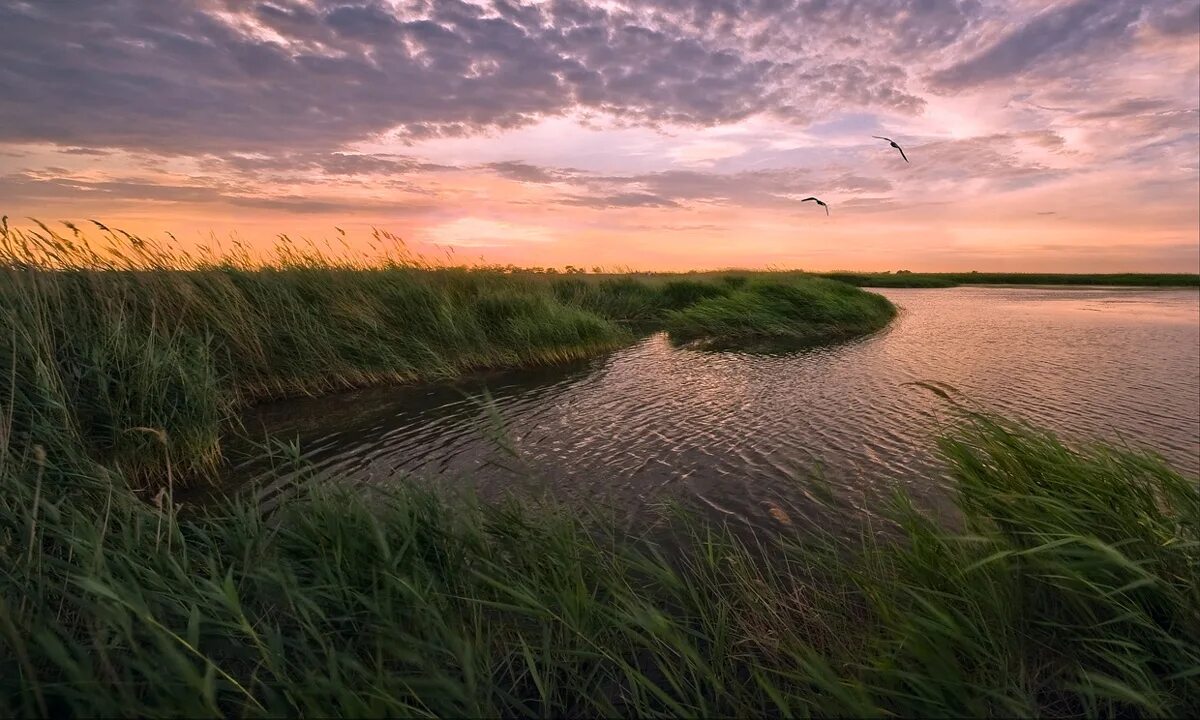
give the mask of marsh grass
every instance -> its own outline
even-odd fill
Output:
[[[696,279],[627,277],[584,279],[448,265],[410,253],[397,237],[377,231],[370,266],[326,247],[281,237],[267,257],[255,259],[244,245],[188,254],[171,242],[158,243],[97,224],[98,238],[71,224],[61,233],[45,225],[21,232],[0,223],[0,362],[12,381],[10,430],[26,447],[41,443],[55,462],[76,455],[73,448],[150,486],[160,482],[162,466],[168,457],[187,482],[208,475],[221,458],[221,434],[234,431],[238,408],[262,399],[384,383],[451,378],[475,370],[557,363],[590,356],[630,342],[639,333],[666,327],[691,339],[705,331],[699,315],[685,326],[671,315],[710,300],[746,304],[746,277],[734,275]],[[828,327],[831,340],[844,336],[850,325],[824,325],[826,317],[857,295],[878,305],[887,301],[852,288],[790,273],[774,281],[775,290],[808,293],[809,302],[776,307],[744,320],[764,322],[757,334],[815,334]],[[727,317],[712,333],[729,333]],[[750,294],[750,303],[769,300],[766,294]]]
[[[797,525],[753,536],[673,515],[670,553],[647,538],[624,536],[604,517],[516,500],[491,504],[452,500],[409,486],[365,496],[309,487],[268,515],[243,498],[182,515],[167,496],[157,504],[140,501],[105,472],[67,477],[35,456],[0,469],[0,715],[162,715],[681,716],[1188,716],[1200,701],[1200,501],[1195,478],[1181,477],[1156,458],[1106,446],[1069,448],[1047,433],[976,415],[942,441],[965,523],[953,531],[899,498],[891,514],[899,532],[885,539],[869,532],[836,535]]]
[[[882,296],[862,292],[849,285],[825,279],[812,278],[803,283],[792,283],[763,278],[755,278],[720,295],[702,298],[681,309],[668,312],[665,324],[672,338],[685,342],[692,341],[715,347],[748,347],[783,342],[798,344],[822,343],[866,335],[883,327],[895,316],[895,307]]]

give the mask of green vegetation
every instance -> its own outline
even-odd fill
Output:
[[[700,300],[682,309],[669,312],[665,325],[673,338],[686,341],[698,341],[711,346],[744,347],[783,341],[805,344],[825,342],[863,335],[882,328],[895,314],[895,307],[882,296],[863,292],[843,283],[815,278],[803,283],[785,282],[757,278],[725,294]]]
[[[900,288],[942,288],[955,287],[958,283],[947,278],[925,274],[905,273],[859,273],[837,272],[822,275],[827,278],[859,287]]]
[[[275,264],[261,269],[237,253],[216,258],[173,255],[132,236],[109,233],[103,248],[50,232],[0,235],[0,360],[9,376],[0,409],[0,716],[537,715],[921,715],[1185,716],[1200,704],[1200,489],[1156,458],[1105,446],[1068,448],[1046,433],[975,415],[942,442],[962,516],[948,525],[899,499],[884,533],[833,496],[826,496],[837,534],[793,524],[784,508],[772,514],[779,527],[756,537],[680,515],[664,517],[671,551],[648,538],[623,536],[608,519],[525,500],[489,505],[406,486],[357,492],[302,486],[273,511],[244,496],[200,508],[180,508],[175,490],[220,460],[219,438],[240,404],[279,393],[314,392],[369,382],[448,376],[478,367],[558,361],[622,343],[640,329],[664,327],[681,339],[817,339],[868,332],[891,316],[887,302],[837,282],[793,274],[647,278],[551,277],[458,268],[434,270],[402,255],[370,269],[332,261],[284,241]]]
[[[895,307],[880,295],[861,292],[853,286],[801,273],[738,273],[724,274],[711,273],[684,278],[667,275],[649,275],[591,278],[576,277],[552,280],[556,296],[566,304],[582,308],[631,328],[644,329],[665,328],[674,341],[717,347],[735,347],[810,344],[841,340],[876,332],[895,316]]]
[[[1057,274],[1035,273],[975,273],[948,273],[934,274],[933,277],[944,278],[960,284],[1009,284],[1064,285],[1189,287],[1200,286],[1200,274],[1154,274],[1132,273],[1106,274]]]
[[[671,276],[639,275],[593,278],[555,279],[552,283],[556,296],[566,303],[590,311],[624,325],[645,330],[660,328],[669,314],[705,299],[724,296],[746,283],[745,275],[726,275],[714,274],[700,279],[685,279]],[[782,276],[790,283],[811,282],[812,278],[796,274]]]
[[[264,716],[268,715],[579,716],[610,715],[765,716],[1186,716],[1200,706],[1200,501],[1195,478],[1183,478],[1155,459],[1108,447],[1069,449],[1047,434],[978,417],[941,445],[956,482],[964,529],[952,530],[899,502],[890,540],[866,532],[852,541],[785,523],[750,543],[727,529],[676,519],[672,555],[648,541],[616,535],[607,521],[531,504],[478,505],[402,487],[368,496],[306,489],[267,518],[245,500],[181,515],[167,492],[155,505],[137,500],[114,472],[64,473],[36,451],[24,456],[7,447],[0,472],[0,715]]]
[[[405,265],[375,269],[353,269],[313,264],[250,270],[232,266],[185,270],[157,268],[45,270],[9,265],[0,284],[0,357],[14,378],[13,434],[45,445],[52,456],[61,456],[54,442],[82,443],[92,458],[129,470],[163,459],[154,436],[137,428],[165,429],[171,457],[187,475],[217,460],[219,433],[239,405],[268,396],[328,390],[372,383],[452,376],[472,369],[555,362],[591,354],[629,341],[630,332],[592,313],[558,302],[540,280],[453,269],[435,272]]]
[[[665,328],[684,341],[707,336],[834,340],[877,329],[892,316],[886,299],[843,285],[791,272],[752,282],[739,275],[680,278],[579,278],[458,267],[437,269],[395,244],[379,265],[364,268],[282,238],[270,265],[255,264],[240,245],[221,255],[189,255],[107,227],[98,242],[74,227],[66,237],[46,227],[22,233],[0,224],[0,358],[13,380],[10,432],[27,445],[41,444],[51,458],[66,458],[78,448],[91,459],[154,483],[168,458],[183,480],[201,477],[221,459],[220,441],[241,406],[266,397],[327,391],[375,383],[446,378],[476,369],[552,363],[587,356],[630,342],[636,332]],[[740,318],[729,317],[736,307],[753,311]],[[375,241],[390,244],[396,239],[380,232]]]
[[[901,271],[896,273],[861,273],[847,272],[823,273],[822,276],[861,287],[890,288],[937,288],[976,284],[1129,286],[1162,287],[1200,287],[1200,274],[1158,274],[1136,273],[1102,274],[1001,273],[916,273]]]

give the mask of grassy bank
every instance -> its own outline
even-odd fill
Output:
[[[13,433],[51,448],[57,441],[85,443],[91,457],[128,469],[163,456],[156,437],[137,428],[164,430],[172,457],[183,469],[196,470],[216,459],[218,433],[239,405],[267,396],[326,391],[366,384],[453,376],[476,368],[530,365],[586,356],[628,342],[629,331],[593,313],[558,302],[542,283],[484,273],[397,268],[370,270],[306,268],[121,271],[7,271],[0,289],[0,357],[15,378]]]
[[[672,338],[723,347],[750,347],[783,341],[801,344],[826,342],[860,336],[883,328],[895,316],[895,307],[882,296],[863,292],[847,284],[816,278],[803,283],[783,282],[757,277],[726,294],[702,299],[682,309],[668,313],[666,326]]]
[[[460,267],[434,267],[397,246],[377,264],[365,268],[282,238],[270,262],[253,262],[241,248],[195,256],[105,227],[96,238],[76,229],[61,235],[48,227],[20,233],[0,224],[0,361],[12,380],[12,398],[1,399],[9,416],[8,432],[26,449],[41,444],[51,462],[82,455],[151,485],[161,484],[164,464],[170,461],[180,479],[201,477],[221,459],[220,439],[241,406],[267,397],[322,392],[376,383],[446,378],[478,369],[535,365],[585,357],[629,342],[639,332],[664,328],[680,339],[740,337],[833,340],[876,329],[891,317],[888,301],[851,287],[794,273],[758,276],[752,283],[738,275],[713,275],[702,279],[621,277],[583,279]],[[395,240],[379,233],[378,242]]]
[[[910,272],[880,273],[835,272],[822,274],[820,276],[861,287],[890,288],[940,288],[961,285],[1032,285],[1158,287],[1200,287],[1200,274],[1158,274],[1136,273],[1101,274],[1007,273],[987,273],[979,272],[957,273],[914,273]]]
[[[952,531],[898,503],[896,538],[850,540],[786,525],[750,544],[721,528],[676,520],[676,551],[668,556],[647,541],[617,535],[604,520],[533,505],[478,506],[403,488],[369,497],[306,491],[269,518],[237,502],[184,516],[173,509],[169,493],[155,504],[139,501],[109,472],[63,474],[36,452],[23,459],[8,453],[0,472],[0,715],[261,716],[273,715],[570,716],[998,716],[1183,717],[1200,707],[1200,502],[1195,478],[1183,478],[1155,459],[1108,447],[1069,449],[1047,434],[978,417],[942,441],[966,526]]]

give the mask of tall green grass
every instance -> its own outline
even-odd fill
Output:
[[[748,347],[781,341],[804,344],[826,342],[860,336],[883,328],[895,316],[895,307],[882,296],[863,292],[847,284],[815,278],[799,283],[757,278],[724,294],[701,299],[681,309],[669,311],[665,324],[671,336],[682,341],[697,341],[708,345],[728,347]]]
[[[1154,458],[1106,446],[1069,448],[1047,433],[987,418],[974,418],[942,441],[964,521],[953,530],[897,501],[894,534],[835,535],[790,525],[753,537],[686,518],[673,520],[673,550],[616,532],[608,520],[529,503],[476,504],[402,487],[365,496],[309,488],[268,516],[246,500],[181,514],[167,492],[154,503],[139,502],[111,473],[67,475],[36,453],[0,467],[0,715],[135,715],[706,716],[924,716],[1185,717],[1200,707],[1200,499],[1195,478],[1182,477]]]
[[[645,276],[605,277],[597,279],[569,278],[553,280],[553,288],[556,296],[570,305],[577,306],[633,328],[644,329],[660,328],[670,313],[690,306],[702,300],[726,296],[746,282],[744,275],[718,275],[698,279]],[[789,276],[788,281],[794,283],[809,282],[807,278]]]
[[[281,238],[268,259],[254,259],[243,245],[193,254],[100,225],[98,238],[70,224],[62,234],[45,225],[21,232],[0,223],[0,363],[11,380],[10,431],[26,447],[41,443],[55,463],[75,455],[76,445],[90,458],[149,482],[160,482],[163,463],[169,458],[183,478],[201,477],[221,459],[221,435],[230,431],[240,406],[273,396],[324,392],[376,383],[448,378],[473,370],[553,363],[588,356],[629,342],[639,332],[662,328],[691,337],[706,332],[699,319],[684,328],[671,313],[736,293],[740,304],[771,301],[766,294],[741,290],[745,277],[723,275],[702,280],[621,278],[583,280],[467,267],[446,267],[412,254],[390,234],[376,233],[376,263],[367,266],[321,247]],[[856,289],[792,274],[775,281],[776,291],[806,293],[811,301],[744,317],[743,323],[765,321],[758,334],[819,333],[825,318],[851,300],[887,305],[885,300]],[[847,326],[829,326],[831,339],[846,335]],[[712,334],[729,332],[725,326],[712,325]]]
[[[558,302],[539,280],[459,269],[434,270],[400,263],[377,268],[352,268],[314,262],[249,268],[232,265],[178,269],[156,253],[149,264],[97,268],[81,263],[58,267],[20,263],[12,256],[0,271],[0,358],[13,382],[12,433],[47,447],[81,442],[93,458],[128,469],[162,460],[162,450],[150,429],[165,431],[169,455],[185,472],[209,465],[219,457],[219,433],[239,405],[275,395],[319,392],[372,383],[452,376],[476,368],[539,364],[586,356],[628,342],[630,332],[593,313]],[[84,251],[43,235],[42,247],[57,245],[56,257],[75,261]]]

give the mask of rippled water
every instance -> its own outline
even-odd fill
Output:
[[[332,397],[291,401],[256,408],[246,423],[281,437],[296,438],[320,476],[362,483],[386,483],[410,474],[453,485],[470,485],[485,494],[508,488],[547,490],[567,502],[607,503],[634,517],[658,500],[677,499],[715,514],[757,522],[776,506],[803,507],[805,492],[797,477],[818,473],[853,504],[871,503],[901,487],[937,506],[940,471],[932,439],[951,417],[946,403],[912,381],[935,381],[952,385],[981,406],[1057,429],[1069,437],[1116,439],[1154,449],[1187,473],[1200,471],[1200,294],[1195,290],[967,287],[939,290],[883,290],[902,310],[885,332],[849,344],[777,355],[676,349],[660,334],[596,360],[551,370],[500,373],[451,385],[366,390]],[[494,437],[499,416],[517,456],[500,449]],[[491,417],[477,395],[486,388],[495,402]],[[241,479],[264,470],[259,465],[236,468]]]

